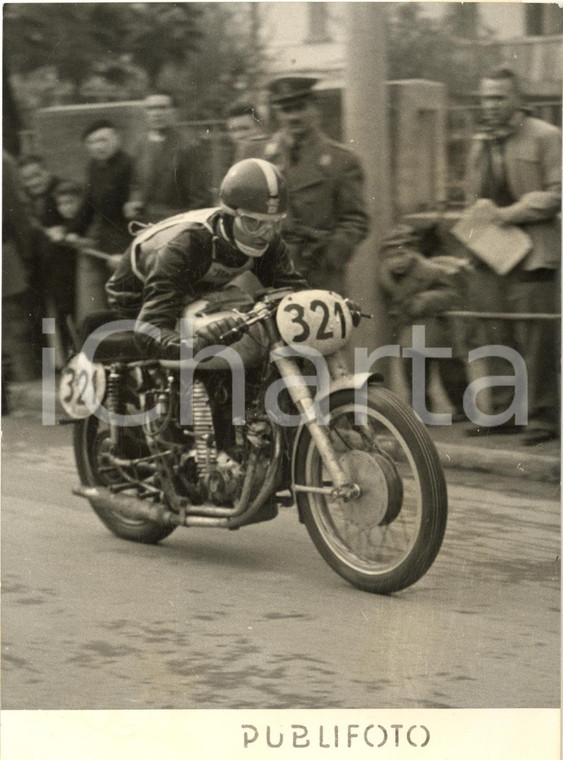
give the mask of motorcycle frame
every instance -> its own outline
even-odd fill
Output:
[[[349,481],[349,477],[341,468],[332,446],[327,428],[316,420],[315,406],[328,396],[342,389],[360,389],[372,383],[381,383],[381,376],[373,373],[351,374],[347,368],[344,352],[339,350],[325,357],[331,380],[328,390],[314,398],[308,385],[300,380],[304,376],[296,359],[276,353],[276,349],[287,348],[279,333],[274,315],[270,313],[263,321],[270,346],[272,361],[285,384],[290,397],[303,421],[298,426],[294,438],[291,457],[291,486],[293,493],[321,493],[346,501],[357,498],[361,495],[359,487]],[[170,487],[163,490],[174,509],[161,505],[148,504],[137,497],[123,495],[107,488],[81,486],[72,490],[75,494],[83,497],[100,507],[114,510],[127,516],[154,520],[165,524],[236,529],[248,522],[274,492],[278,483],[282,464],[281,430],[274,424],[274,445],[266,475],[256,495],[252,499],[252,490],[259,453],[258,449],[251,452],[241,494],[234,507],[223,507],[211,504],[194,505],[176,493],[171,482],[166,453],[159,452],[147,437],[152,458],[161,457],[162,474]],[[297,456],[305,430],[310,434],[333,481],[333,487],[321,488],[296,483],[295,475]],[[162,368],[171,369],[176,362],[160,361]],[[129,365],[119,363],[120,372],[126,372]],[[110,372],[116,369],[115,363],[107,367]],[[139,366],[145,362],[133,362],[130,366]]]

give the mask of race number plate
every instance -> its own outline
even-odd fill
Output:
[[[59,386],[59,400],[66,413],[73,419],[84,419],[94,412],[101,403],[105,394],[106,384],[105,370],[101,364],[91,363],[83,353],[79,353],[69,359],[62,371]]]
[[[330,354],[341,348],[348,342],[353,325],[350,310],[343,297],[334,292],[321,290],[304,290],[285,296],[279,305],[276,314],[276,322],[282,338],[288,345],[303,346],[313,349],[324,355]]]

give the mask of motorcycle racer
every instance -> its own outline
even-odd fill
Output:
[[[224,285],[243,272],[251,271],[264,287],[278,287],[307,288],[307,282],[293,267],[285,244],[281,238],[281,223],[288,210],[288,192],[286,182],[277,167],[262,159],[247,159],[232,165],[220,185],[220,206],[183,213],[162,221],[140,232],[124,254],[106,286],[110,308],[120,318],[137,320],[136,341],[143,354],[173,359],[179,358],[180,342],[177,322],[187,304]],[[195,335],[194,351],[216,342],[219,335],[235,323],[230,319],[201,328]],[[160,329],[160,343],[156,342],[143,328],[143,323]]]

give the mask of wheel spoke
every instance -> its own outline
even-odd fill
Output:
[[[129,489],[133,489],[145,498],[160,500],[160,491],[145,481],[154,481],[154,474],[151,470],[144,475],[139,471],[145,463],[153,459],[153,455],[142,455],[142,440],[124,430],[118,446],[117,457],[128,464],[110,463],[113,452],[110,443],[110,435],[109,426],[99,423],[94,430],[93,439],[90,444],[92,464],[96,480],[115,494]],[[142,525],[143,521],[125,517],[121,515],[115,519],[132,526]],[[138,456],[129,456],[132,452]]]
[[[335,450],[342,464],[348,458],[363,493],[359,500],[345,503],[333,500],[327,495],[311,493],[309,498],[316,522],[331,550],[347,564],[365,573],[376,575],[388,572],[405,560],[412,549],[419,532],[422,515],[422,493],[418,474],[406,442],[382,415],[377,415],[370,408],[366,425],[351,424],[355,409],[351,406],[340,408],[334,412],[329,427]],[[327,473],[316,447],[311,454],[310,470],[313,486],[327,487]]]
[[[90,500],[91,506],[105,526],[118,537],[137,542],[155,544],[167,537],[175,529],[174,525],[161,523],[157,519],[129,517],[111,506],[111,500],[104,499],[104,489],[114,493],[125,492],[123,498],[140,499],[158,503],[163,501],[162,491],[156,475],[157,466],[151,461],[155,458],[148,448],[143,429],[139,427],[131,428],[119,428],[117,446],[110,445],[110,427],[93,414],[75,426],[73,436],[77,466],[82,484],[99,488],[101,492],[101,500]],[[127,411],[139,411],[138,407],[127,402]]]

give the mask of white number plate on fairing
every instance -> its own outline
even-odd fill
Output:
[[[90,362],[82,352],[70,358],[63,369],[59,383],[59,400],[66,413],[73,419],[84,419],[94,412],[103,400],[106,388],[106,377],[103,365]]]
[[[278,306],[276,320],[281,337],[288,345],[303,346],[314,349],[325,356],[341,348],[348,342],[353,325],[350,310],[343,297],[334,292],[322,290],[304,290],[285,296]]]

